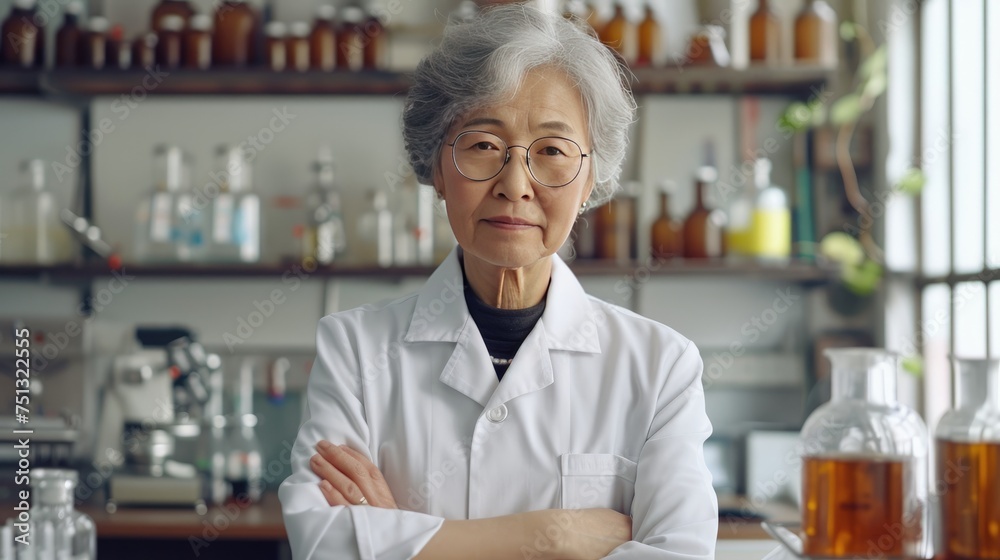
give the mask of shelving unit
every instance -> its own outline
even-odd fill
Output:
[[[92,96],[130,94],[137,86],[150,95],[403,95],[413,83],[409,73],[378,71],[350,72],[275,72],[264,69],[160,70],[87,70],[83,69],[25,70],[0,68],[0,94]],[[632,88],[635,94],[778,95],[789,97],[807,97],[819,91],[830,80],[831,70],[819,67],[801,66],[786,68],[752,67],[744,69],[686,66],[670,66],[661,68],[633,68]],[[151,86],[142,84],[151,75],[155,83]]]

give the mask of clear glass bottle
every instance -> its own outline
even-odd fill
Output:
[[[942,542],[939,551],[946,560],[1000,560],[1000,359],[968,359],[954,358],[953,407],[941,418],[935,431],[936,449],[936,491],[938,495]]]
[[[25,68],[44,67],[45,63],[44,49],[45,39],[45,30],[36,21],[36,0],[14,0],[12,8],[8,16],[0,26],[0,35],[3,39],[0,45],[0,65],[15,66]]]
[[[322,5],[317,8],[313,27],[310,34],[310,58],[311,66],[314,70],[329,71],[334,70],[336,63],[336,29],[334,21],[336,10],[333,5]]]
[[[768,0],[759,0],[758,8],[752,15],[749,22],[749,57],[752,62],[760,62],[768,64],[776,64],[780,62],[781,56],[781,23],[779,18],[770,8]]]
[[[135,257],[138,262],[184,262],[202,260],[205,250],[205,211],[197,203],[191,189],[190,176],[191,160],[178,146],[156,145],[153,155],[153,188],[151,193],[139,206],[136,216],[136,238]]]
[[[64,559],[81,560],[96,560],[96,530],[93,520],[87,515],[74,510],[74,491],[78,482],[78,473],[72,470],[40,468],[31,470],[32,502],[32,514],[30,522],[36,540],[32,540],[32,548],[39,547],[33,551],[33,557],[37,560],[47,558],[58,560]]]
[[[681,225],[671,216],[669,200],[673,190],[673,181],[663,181],[660,188],[660,214],[651,226],[650,235],[650,250],[653,257],[659,259],[667,259],[681,256],[683,252],[683,243]]]
[[[332,154],[328,148],[320,150],[317,160],[314,164],[314,185],[305,198],[306,219],[303,240],[303,258],[312,258],[321,264],[330,264],[344,254],[347,249],[346,229],[342,213],[340,188],[337,184]]]
[[[794,57],[796,62],[816,64],[826,67],[833,67],[837,66],[838,26],[836,13],[825,0],[811,0],[806,2],[796,19],[794,25]]]
[[[82,11],[82,3],[78,0],[74,0],[68,4],[64,12],[63,22],[56,34],[55,43],[56,47],[54,63],[56,67],[72,67],[78,64],[78,47],[82,31],[80,23],[80,15]]]
[[[305,72],[309,70],[310,64],[310,43],[309,39],[310,29],[308,23],[300,21],[289,24],[289,32],[285,39],[286,43],[286,48],[287,68],[292,71]]]
[[[234,146],[220,145],[216,151],[216,171],[212,176],[219,188],[219,194],[212,199],[209,205],[210,209],[211,232],[209,249],[211,258],[216,261],[254,263],[260,260],[261,209],[258,195],[252,191],[252,165],[241,148]]]
[[[199,14],[192,17],[188,26],[183,35],[183,55],[185,68],[204,70],[210,68],[212,61],[211,49],[212,45],[212,18],[204,14]]]
[[[393,215],[390,209],[387,193],[383,190],[377,189],[371,189],[368,196],[371,205],[369,210],[360,217],[358,228],[359,234],[357,243],[353,245],[357,249],[352,251],[354,258],[359,264],[389,267],[393,265]]]
[[[253,413],[241,414],[233,426],[225,428],[229,431],[226,439],[225,452],[226,460],[225,477],[230,489],[230,496],[239,503],[259,502],[261,498],[263,489],[262,472],[262,456],[260,444],[255,432],[257,418]]]
[[[928,433],[923,421],[917,413],[897,402],[896,387],[898,371],[896,354],[884,350],[871,348],[844,348],[825,351],[832,365],[832,399],[818,408],[807,419],[801,432],[803,468],[802,497],[803,552],[806,557],[845,558],[865,557],[890,558],[896,557],[927,558],[930,546],[927,503]]]
[[[758,261],[780,263],[786,262],[790,259],[791,245],[791,216],[784,190],[772,184],[770,178],[772,164],[768,158],[758,158],[755,163],[755,187],[757,193],[752,214],[748,242],[749,253]]]
[[[224,0],[219,5],[215,14],[213,42],[212,48],[214,65],[226,67],[245,67],[254,63],[254,57],[258,18],[255,9],[248,4],[246,0]]]
[[[21,161],[21,187],[11,195],[8,219],[9,225],[8,238],[5,242],[6,261],[29,264],[55,264],[69,261],[72,257],[73,245],[70,234],[59,218],[60,209],[57,197],[47,186],[45,175],[46,160],[38,159]]]

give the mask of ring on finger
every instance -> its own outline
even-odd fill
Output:
[[[362,496],[357,505],[368,505],[368,503],[367,499],[363,496]]]

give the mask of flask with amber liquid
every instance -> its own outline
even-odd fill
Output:
[[[63,22],[57,32],[55,40],[56,49],[54,62],[56,67],[69,67],[76,66],[78,62],[78,46],[82,30],[80,24],[80,15],[82,11],[82,3],[77,0],[68,4],[64,13]]]
[[[36,4],[35,0],[15,0],[8,16],[0,27],[0,61],[2,65],[26,68],[41,67],[45,65],[44,47],[45,39],[44,27],[40,26],[35,20]]]
[[[796,18],[794,28],[794,57],[796,62],[803,63],[819,64],[825,67],[832,67],[837,65],[837,15],[825,0],[812,0],[807,2]]]
[[[936,449],[936,490],[939,500],[942,540],[939,551],[946,560],[1000,560],[1000,359],[968,359],[954,358],[953,408],[943,415],[935,431]]]
[[[244,67],[253,63],[254,46],[256,39],[257,16],[255,10],[244,0],[223,0],[215,12],[214,31],[212,48],[213,56],[213,66]]]
[[[724,213],[718,210],[709,209],[705,202],[707,192],[715,182],[717,178],[717,170],[708,164],[698,170],[696,177],[696,205],[684,221],[682,232],[684,258],[703,259],[724,257],[726,248],[724,237],[726,221]]]
[[[336,30],[334,21],[335,9],[333,5],[323,5],[317,8],[316,15],[309,39],[310,43],[310,54],[311,68],[315,70],[330,71],[334,69],[336,64]]]
[[[673,182],[666,181],[661,184],[660,193],[660,214],[651,226],[650,235],[650,245],[652,257],[659,259],[666,259],[683,256],[682,232],[681,225],[671,217],[669,202],[670,196],[673,190]]]
[[[768,0],[759,0],[758,8],[751,17],[749,23],[749,36],[750,46],[749,53],[750,61],[769,64],[776,64],[780,62],[781,52],[781,23],[779,18],[770,8]]]
[[[813,558],[928,558],[930,554],[930,533],[927,496],[928,488],[927,474],[929,447],[926,427],[918,414],[897,401],[898,358],[894,353],[874,348],[839,348],[825,350],[832,367],[831,400],[813,411],[801,430],[802,468],[802,555]]]
[[[645,14],[644,18],[638,27],[638,50],[636,60],[636,66],[650,66],[658,64],[661,60],[662,43],[661,28],[660,24],[657,19],[651,4],[647,4],[645,8]]]

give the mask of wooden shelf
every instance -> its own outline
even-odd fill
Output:
[[[709,277],[788,282],[806,285],[819,285],[828,283],[837,276],[834,270],[807,263],[797,262],[771,266],[752,263],[733,263],[722,260],[695,261],[678,259],[665,261],[646,260],[621,263],[616,261],[582,260],[570,264],[574,273],[582,277],[634,277],[647,274],[654,277]],[[261,264],[249,265],[227,264],[125,264],[123,270],[126,275],[144,278],[272,278],[290,274],[311,278],[368,278],[378,280],[392,280],[427,277],[433,272],[434,266],[412,266],[383,268],[370,266],[338,265],[321,266],[311,271],[294,264]],[[81,265],[58,265],[54,266],[14,265],[0,266],[0,278],[43,278],[54,281],[80,281],[111,276],[111,271],[105,266],[88,263]]]
[[[0,70],[0,94],[93,96],[102,95],[404,95],[412,83],[411,74],[383,71],[343,72],[274,72],[264,69],[213,69],[205,71],[178,69],[161,72],[142,70],[88,70],[84,69],[26,70],[8,68]],[[776,95],[806,97],[818,94],[833,74],[830,69],[813,66],[801,66],[776,68],[757,66],[741,69],[692,66],[669,66],[661,68],[634,68],[632,85],[635,95],[681,94],[698,95]]]

